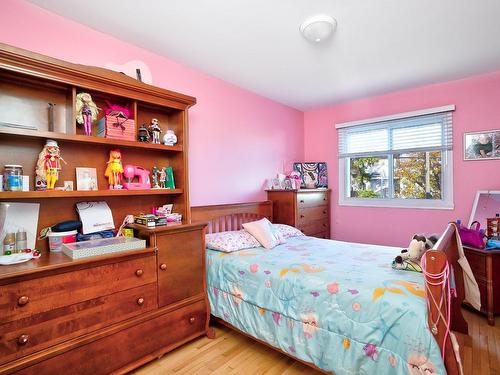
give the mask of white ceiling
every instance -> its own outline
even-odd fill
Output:
[[[305,109],[410,87],[453,79],[500,69],[500,0],[166,0],[29,0],[41,7],[121,39],[150,50],[277,101],[299,109]],[[307,17],[319,13],[327,13],[338,20],[336,34],[323,45],[311,45],[298,33],[299,25]]]

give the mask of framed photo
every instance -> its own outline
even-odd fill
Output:
[[[500,129],[498,130],[489,130],[478,132],[464,133],[464,160],[483,160],[500,159]]]
[[[73,181],[64,181],[64,191],[72,191],[74,190],[74,186]]]
[[[97,191],[98,189],[97,177],[96,168],[85,168],[77,167],[76,171],[77,191]]]
[[[300,174],[301,184],[301,188],[327,188],[328,184],[327,167],[326,162],[313,162],[309,163],[294,163],[293,167],[294,171],[296,171]]]

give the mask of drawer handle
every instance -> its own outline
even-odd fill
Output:
[[[192,324],[194,324],[196,319],[195,317],[190,317],[189,319],[189,323]]]
[[[300,200],[300,203],[304,203],[304,200]]]
[[[29,301],[29,297],[27,296],[21,296],[18,300],[18,304],[19,306],[23,306],[27,304]]]
[[[25,334],[21,334],[23,335],[19,336],[17,341],[19,345],[24,345],[28,343],[29,339],[29,335]]]
[[[304,218],[305,217],[302,213],[300,216],[300,218]]]
[[[164,271],[167,269],[167,265],[164,263],[163,262],[160,266],[160,269]]]
[[[139,297],[141,298],[138,298],[136,302],[138,304],[136,305],[142,306],[144,304],[145,300],[143,297]]]
[[[326,196],[324,199],[323,197],[323,201],[327,201],[327,200]]]
[[[327,214],[327,210],[323,210],[323,214]]]
[[[135,271],[135,275],[138,277],[142,276],[144,273],[143,269],[138,269]]]

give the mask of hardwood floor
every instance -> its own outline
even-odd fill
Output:
[[[274,375],[283,374],[287,375],[300,374],[316,374],[320,373],[288,357],[270,349],[222,326],[216,326],[216,337],[213,341],[204,337],[193,341],[159,359],[148,364],[136,370],[134,374],[143,375],[187,374],[191,375],[216,374],[261,374]],[[464,315],[469,324],[469,337],[459,336],[465,375],[500,375],[500,317],[496,317],[496,325],[492,327],[487,325],[486,318],[477,314],[464,309]]]

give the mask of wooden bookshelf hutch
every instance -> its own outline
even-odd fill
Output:
[[[0,167],[6,164],[21,164],[25,175],[30,175],[30,192],[0,192],[0,202],[35,202],[40,204],[38,230],[66,220],[78,219],[74,204],[83,201],[106,201],[112,210],[115,225],[120,225],[126,215],[150,211],[152,206],[173,203],[175,212],[183,214],[183,224],[155,230],[162,239],[157,241],[142,233],[148,240],[148,249],[80,260],[48,252],[47,240],[37,240],[37,248],[42,249],[42,258],[18,265],[0,266],[0,373],[52,374],[59,373],[92,374],[125,372],[159,356],[196,336],[211,333],[208,326],[209,313],[205,286],[204,224],[190,224],[188,172],[188,109],[197,102],[195,98],[142,83],[123,74],[96,67],[73,64],[0,43]],[[80,92],[89,92],[99,108],[103,108],[106,101],[129,106],[137,128],[157,117],[163,131],[173,129],[179,142],[172,146],[86,136],[75,121],[75,97]],[[141,166],[149,170],[155,166],[173,166],[176,189],[171,190],[109,190],[104,174],[110,150],[121,149],[123,163]],[[62,186],[64,181],[74,181],[75,191],[34,191],[35,165],[39,154],[47,139],[57,140],[64,161],[56,186]],[[76,191],[75,167],[97,168],[98,191]],[[53,120],[49,122],[49,107],[54,105]],[[183,280],[183,285],[175,285],[177,275]]]

